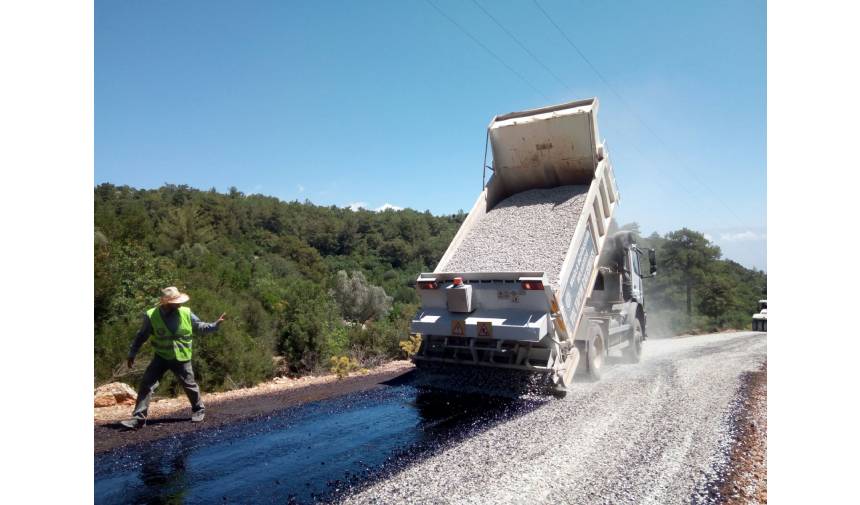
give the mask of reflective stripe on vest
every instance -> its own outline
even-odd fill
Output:
[[[151,342],[157,355],[167,360],[188,361],[192,356],[192,333],[193,329],[190,309],[186,307],[181,307],[177,309],[179,313],[179,325],[175,333],[170,331],[162,318],[159,308],[155,307],[146,311],[152,327],[153,333]]]

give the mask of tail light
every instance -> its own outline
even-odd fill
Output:
[[[521,284],[522,288],[526,290],[544,290],[544,285],[542,281],[538,280],[530,280],[528,281],[523,281]]]
[[[418,284],[419,289],[438,289],[438,283],[435,281],[419,281]]]

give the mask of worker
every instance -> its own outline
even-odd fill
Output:
[[[188,295],[179,291],[176,287],[168,287],[163,290],[158,306],[147,310],[143,317],[143,323],[132,344],[127,359],[128,368],[133,367],[136,354],[145,341],[152,335],[152,343],[155,353],[140,382],[136,404],[132,414],[133,418],[121,422],[122,426],[129,429],[137,429],[145,426],[150,399],[166,370],[172,371],[182,386],[191,404],[192,410],[191,422],[202,422],[205,415],[205,407],[201,397],[200,389],[195,380],[191,362],[192,354],[192,334],[196,332],[202,334],[216,331],[227,315],[223,313],[216,321],[211,323],[202,322],[189,308],[180,306],[190,299]]]

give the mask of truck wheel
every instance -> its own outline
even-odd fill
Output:
[[[638,363],[641,361],[642,347],[642,339],[643,335],[641,321],[635,317],[627,348],[624,350],[627,360],[631,363]]]
[[[592,324],[589,328],[589,339],[590,343],[586,346],[586,364],[585,368],[586,376],[589,380],[598,381],[600,378],[605,355],[605,349],[602,328],[596,324]]]

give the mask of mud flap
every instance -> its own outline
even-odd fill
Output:
[[[573,383],[573,377],[577,369],[578,364],[580,360],[580,353],[577,347],[573,346],[569,352],[566,360],[562,366],[559,374],[561,385],[567,388]]]

